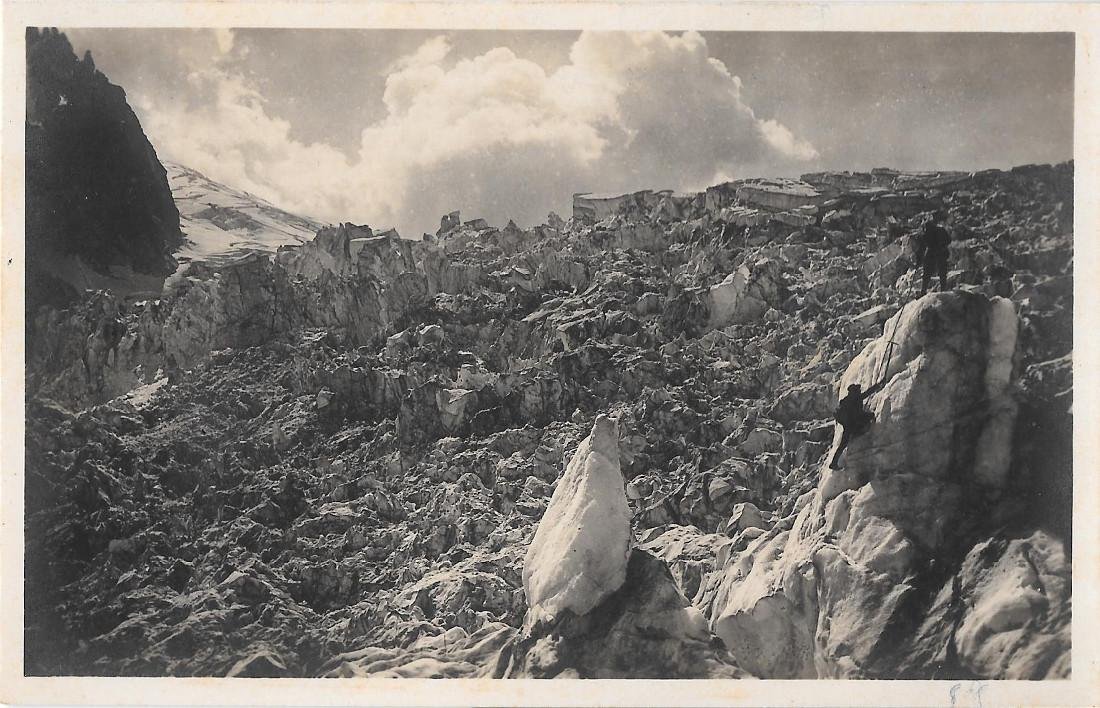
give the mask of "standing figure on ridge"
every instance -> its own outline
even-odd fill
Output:
[[[118,363],[118,347],[126,332],[126,327],[119,313],[118,307],[108,291],[102,301],[102,309],[92,333],[86,338],[82,355],[82,359],[87,385],[98,393],[104,388],[104,368],[109,365],[110,355],[113,351],[115,367]]]
[[[927,293],[933,274],[938,275],[939,279],[939,291],[945,290],[947,281],[947,268],[951,235],[942,224],[944,213],[941,209],[934,212],[925,224],[916,245],[916,253],[918,262],[922,264],[922,296]]]
[[[879,383],[874,385],[866,391],[862,391],[860,384],[852,384],[848,386],[848,393],[840,402],[835,412],[835,421],[841,425],[843,430],[840,442],[829,464],[831,469],[838,469],[837,464],[841,455],[851,440],[868,431],[874,420],[874,415],[864,408],[863,402],[883,387],[886,382],[884,377]]]

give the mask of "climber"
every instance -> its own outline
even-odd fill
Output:
[[[884,377],[879,383],[874,385],[864,392],[859,384],[852,384],[848,386],[848,393],[840,402],[835,412],[835,420],[842,426],[843,430],[840,442],[828,466],[833,469],[839,469],[837,465],[839,458],[853,437],[857,437],[867,431],[874,420],[873,414],[864,408],[863,402],[869,397],[881,389],[887,381]]]
[[[951,236],[947,229],[941,224],[945,216],[942,210],[934,211],[926,223],[916,245],[916,253],[918,262],[922,264],[922,297],[927,291],[933,275],[939,275],[939,290],[943,291],[946,287],[947,279],[947,268]]]
[[[1013,290],[1013,271],[1007,267],[1002,262],[988,266],[986,269],[986,275],[990,284],[989,287],[993,295],[1007,298],[1011,297]]]
[[[118,349],[119,344],[126,333],[126,327],[119,314],[117,305],[108,292],[102,303],[102,311],[94,330],[86,339],[82,358],[87,384],[97,392],[102,390],[104,384],[103,371],[109,362],[112,351],[115,363],[117,367]]]
[[[111,351],[114,353],[114,364],[119,365],[119,344],[127,331],[127,327],[117,315],[112,317],[110,313],[105,313],[98,323],[95,331],[90,334],[85,342],[83,359],[85,379],[89,387],[93,387],[98,391],[103,390],[103,368],[107,367],[110,360]]]

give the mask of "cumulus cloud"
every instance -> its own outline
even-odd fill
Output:
[[[788,128],[774,120],[768,120],[760,123],[760,127],[764,137],[771,146],[785,154],[793,156],[801,160],[812,160],[819,157],[817,150],[808,142],[797,138]]]
[[[358,212],[360,207],[341,181],[358,169],[340,151],[322,143],[304,144],[291,138],[289,122],[268,115],[261,93],[247,84],[242,77],[213,68],[188,76],[189,89],[196,95],[204,96],[205,100],[193,101],[164,110],[142,102],[143,124],[162,157],[196,169],[213,179],[252,193],[292,212],[329,215]]]
[[[427,66],[437,64],[443,61],[451,51],[451,45],[445,36],[439,35],[425,42],[413,53],[399,58],[388,65],[381,73],[387,75],[417,66]]]
[[[440,215],[453,209],[500,224],[513,217],[520,224],[538,223],[550,209],[567,210],[573,191],[624,191],[645,188],[698,189],[729,175],[744,176],[788,169],[818,158],[814,147],[774,119],[761,120],[743,100],[740,80],[708,53],[705,39],[692,31],[679,36],[657,33],[583,33],[570,49],[569,62],[552,72],[502,46],[472,58],[454,59],[446,37],[437,36],[387,67],[384,96],[385,117],[363,128],[358,155],[352,158],[324,143],[305,144],[292,138],[289,123],[271,115],[260,93],[240,76],[217,67],[194,73],[188,82],[209,100],[168,107],[144,106],[148,131],[167,156],[228,184],[251,191],[287,209],[335,221],[352,220],[379,226],[396,225],[406,237],[435,229]]]

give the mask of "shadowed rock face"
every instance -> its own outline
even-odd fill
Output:
[[[26,196],[27,312],[44,303],[61,304],[90,285],[88,270],[101,275],[120,275],[119,268],[162,279],[174,269],[171,253],[182,243],[178,213],[168,186],[166,172],[126,100],[124,91],[96,70],[90,54],[78,61],[65,35],[51,29],[27,28]]]
[[[498,675],[513,678],[744,678],[748,675],[736,665],[720,642],[708,631],[704,617],[683,595],[665,563],[644,550],[634,549],[630,555],[621,587],[588,612],[579,615],[567,610],[550,623],[526,625],[513,644],[503,648],[498,660]]]

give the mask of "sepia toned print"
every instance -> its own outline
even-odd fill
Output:
[[[23,672],[28,676],[528,679],[797,679],[1072,680],[1073,601],[1074,33],[820,32],[26,27],[24,571]]]

